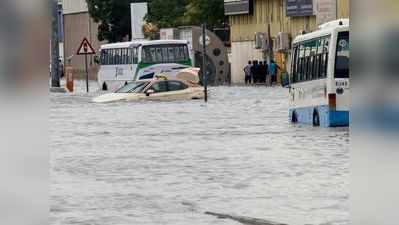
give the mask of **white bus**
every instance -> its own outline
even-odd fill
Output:
[[[298,123],[311,124],[315,126],[330,127],[349,126],[350,98],[351,100],[349,74],[350,49],[349,34],[349,19],[341,19],[321,25],[317,31],[299,36],[294,39],[293,43],[290,76],[290,93],[289,91],[290,105],[289,116],[292,123]]]
[[[98,73],[98,84],[102,90],[116,90],[127,83],[133,81],[153,79],[155,75],[162,74],[173,79],[178,71],[192,66],[192,61],[188,47],[188,42],[184,40],[164,40],[150,41],[144,40],[140,41],[126,42],[102,45],[100,51],[100,69]]]

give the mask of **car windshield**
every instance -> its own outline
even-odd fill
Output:
[[[146,86],[147,86],[149,82],[131,82],[133,83],[129,83],[118,90],[114,93],[139,93],[143,91]]]

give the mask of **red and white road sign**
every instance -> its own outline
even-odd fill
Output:
[[[96,54],[95,50],[94,49],[90,43],[87,39],[88,38],[84,38],[77,52],[77,55],[91,55]]]

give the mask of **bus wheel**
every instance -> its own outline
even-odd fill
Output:
[[[296,111],[293,111],[292,113],[291,122],[294,123],[298,123],[298,119]]]
[[[318,111],[315,109],[313,115],[313,126],[317,126],[316,127],[320,126],[320,119]]]
[[[102,86],[102,90],[105,91],[109,90],[108,89],[107,84],[104,82]]]

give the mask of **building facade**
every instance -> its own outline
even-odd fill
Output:
[[[97,51],[99,50],[102,43],[98,41],[98,24],[93,21],[88,12],[87,4],[85,0],[63,0],[63,8],[64,38],[64,65],[71,65],[74,69],[74,75],[78,78],[85,75],[85,71],[84,56],[80,56],[76,55],[76,51],[77,51],[82,41],[85,36],[92,44],[94,49]],[[94,61],[94,56],[90,55],[88,60],[90,79],[96,79],[98,65]]]
[[[284,71],[290,66],[290,51],[288,47],[283,49],[279,48],[279,37],[287,37],[290,43],[296,36],[303,32],[310,32],[316,30],[320,24],[339,18],[349,18],[349,0],[243,0],[239,1],[225,0],[225,13],[229,18],[231,33],[231,55],[230,59],[231,65],[231,73],[232,83],[244,83],[244,76],[243,69],[249,60],[255,60],[264,61],[273,58]],[[259,47],[256,41],[256,33],[261,34],[266,38],[267,48]]]

